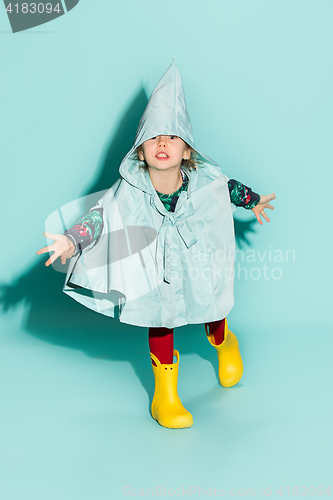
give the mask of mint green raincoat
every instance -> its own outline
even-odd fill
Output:
[[[196,324],[219,320],[227,316],[234,304],[234,260],[235,246],[233,212],[236,208],[231,203],[226,177],[216,163],[194,146],[191,124],[187,113],[183,88],[179,72],[174,61],[154,89],[140,122],[134,144],[123,160],[119,169],[120,177],[92,208],[103,207],[103,231],[97,240],[71,259],[63,291],[87,307],[105,315],[117,318],[122,322],[143,327],[163,327],[172,328],[188,324]],[[195,150],[201,163],[194,172],[184,168],[189,178],[188,190],[181,193],[174,212],[167,211],[153,186],[148,172],[139,167],[136,148],[145,141],[159,135],[174,135],[180,137]]]

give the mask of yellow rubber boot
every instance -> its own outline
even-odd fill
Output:
[[[182,404],[178,395],[177,388],[179,361],[179,352],[174,349],[174,354],[177,358],[177,362],[170,364],[161,364],[157,357],[150,352],[151,359],[155,362],[157,366],[152,365],[155,381],[155,389],[151,409],[152,416],[161,426],[169,428],[187,428],[193,426],[193,418],[190,412],[187,411]]]
[[[218,368],[219,383],[224,387],[230,387],[236,385],[240,380],[243,374],[243,363],[240,352],[239,345],[236,335],[228,329],[227,319],[225,317],[225,324],[224,339],[222,343],[218,345],[215,344],[215,339],[213,334],[208,333],[206,323],[205,326],[206,334],[209,341],[214,347],[216,349],[218,356],[219,370]]]

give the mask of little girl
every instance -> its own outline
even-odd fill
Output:
[[[238,383],[243,373],[243,364],[236,335],[229,330],[226,318],[233,306],[234,266],[235,241],[232,215],[237,206],[253,211],[261,225],[260,213],[269,222],[264,208],[275,209],[269,203],[276,195],[260,196],[236,180],[227,178],[213,160],[195,148],[180,75],[174,61],[153,91],[140,122],[133,147],[122,161],[119,169],[120,177],[89,212],[62,235],[44,232],[45,237],[54,239],[55,243],[38,250],[37,254],[55,251],[46,263],[46,267],[60,257],[63,264],[70,258],[69,266],[63,291],[91,309],[126,323],[149,328],[148,337],[155,387],[151,410],[152,417],[161,425],[168,428],[187,428],[193,425],[192,415],[181,403],[177,390],[179,352],[174,349],[173,328],[188,324],[204,324],[207,338],[217,351],[219,367],[219,382],[224,387],[231,387]]]

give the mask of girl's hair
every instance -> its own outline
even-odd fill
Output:
[[[196,157],[197,156],[195,150],[192,148],[186,143],[185,143],[190,151],[190,159],[186,160],[182,159],[181,167],[186,167],[189,171],[193,170],[197,170],[196,169],[200,162]],[[136,148],[137,157],[139,161],[139,168],[143,168],[141,169],[146,170],[149,168],[147,163],[146,160],[142,161],[139,158],[139,151],[143,152],[142,145],[141,145]]]

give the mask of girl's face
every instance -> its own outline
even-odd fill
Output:
[[[190,150],[186,143],[179,137],[173,136],[160,135],[144,142],[139,151],[139,158],[142,162],[145,159],[149,167],[159,170],[165,170],[172,168],[180,167],[183,159],[190,159]]]

